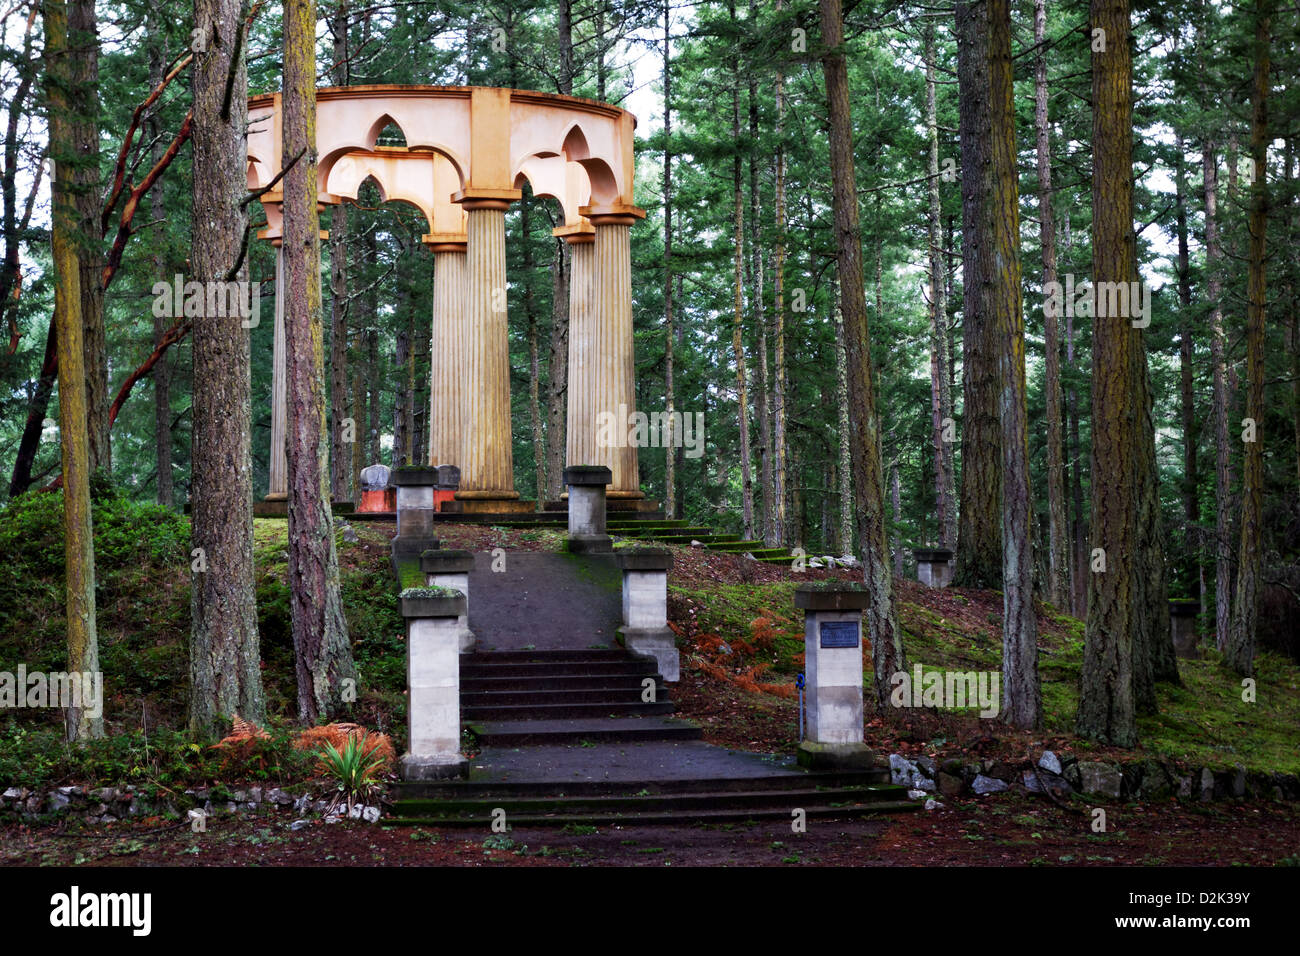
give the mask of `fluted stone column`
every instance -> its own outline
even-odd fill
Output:
[[[456,499],[518,499],[518,493],[513,488],[513,468],[507,331],[505,217],[508,201],[495,199],[465,199],[462,204],[467,211],[465,378],[468,384],[460,466],[462,479]]]
[[[266,500],[287,500],[287,465],[286,442],[287,408],[287,362],[284,314],[284,283],[283,252],[281,242],[276,239],[276,263],[275,310],[273,340],[273,361],[271,435],[269,462],[269,486]]]
[[[435,262],[433,294],[431,350],[429,465],[450,464],[461,466],[462,452],[462,433],[468,410],[468,381],[466,377],[466,249],[465,243],[439,243],[432,246]]]
[[[592,214],[589,218],[595,228],[592,269],[592,287],[594,302],[587,331],[591,338],[587,350],[594,377],[584,402],[594,398],[596,414],[591,418],[596,430],[596,444],[610,446],[596,450],[604,455],[594,461],[571,461],[570,464],[605,464],[612,470],[612,480],[607,495],[611,498],[643,498],[639,483],[637,448],[630,434],[631,417],[635,412],[635,392],[631,273],[630,228],[637,218],[626,214]],[[601,432],[600,423],[612,420],[614,428]],[[601,412],[609,413],[602,420]]]
[[[594,322],[595,302],[593,283],[595,254],[594,235],[589,232],[565,236],[570,249],[568,375],[566,419],[566,462],[567,466],[600,465],[611,467],[609,450],[597,448],[596,433],[597,412],[604,407],[603,397],[599,393],[600,382],[596,367],[600,354]]]

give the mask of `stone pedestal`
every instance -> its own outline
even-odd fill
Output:
[[[618,630],[619,639],[634,656],[653,659],[666,682],[677,682],[680,676],[680,662],[674,634],[667,624],[667,572],[672,563],[672,552],[661,548],[635,548],[617,552],[619,565],[622,569],[622,589],[623,627]]]
[[[795,606],[805,611],[806,739],[799,744],[798,760],[801,765],[818,770],[859,769],[872,767],[873,757],[863,742],[863,651],[861,633],[862,612],[868,605],[868,592],[860,586],[830,582],[826,586],[808,585],[795,589]]]
[[[1170,599],[1169,604],[1171,627],[1171,636],[1176,656],[1183,659],[1201,659],[1201,655],[1199,636],[1197,632],[1197,618],[1200,613],[1200,603],[1195,600],[1184,600]]]
[[[952,559],[954,554],[950,549],[914,549],[913,553],[918,565],[918,581],[930,587],[939,588],[946,587],[951,583],[953,575]]]
[[[611,478],[610,468],[600,465],[571,465],[563,470],[564,483],[568,488],[568,529],[567,548],[572,553],[609,553],[612,549],[612,540],[606,531],[606,487]]]
[[[374,464],[362,469],[360,474],[361,488],[360,500],[357,508],[357,512],[377,513],[392,512],[396,511],[396,489],[390,486],[391,474],[389,468],[382,464]]]
[[[449,588],[460,592],[465,597],[465,609],[456,621],[460,629],[459,640],[460,653],[472,652],[476,643],[476,638],[468,625],[469,575],[474,566],[474,554],[465,550],[428,550],[420,555],[420,568],[426,575],[426,582],[429,587]]]
[[[438,541],[434,533],[434,487],[437,482],[437,469],[429,466],[404,466],[393,470],[391,481],[396,485],[397,535],[392,541],[392,553],[395,558],[406,556],[417,556],[427,550],[437,549]]]
[[[456,590],[439,589],[408,589],[401,594],[401,610],[407,624],[408,662],[408,752],[402,757],[402,775],[405,780],[431,780],[466,776],[469,762],[460,754],[459,666],[459,618],[465,613],[465,597]]]
[[[437,476],[434,488],[434,511],[455,511],[455,496],[460,484],[460,470],[457,466],[449,464],[438,464],[436,468]]]

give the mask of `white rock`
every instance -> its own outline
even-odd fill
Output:
[[[1038,766],[1058,776],[1062,774],[1062,765],[1060,760],[1054,752],[1050,751],[1044,751],[1038,762]]]
[[[976,776],[972,784],[972,791],[978,795],[983,795],[1005,791],[1010,788],[1007,783],[998,779],[981,774]]]
[[[924,807],[925,810],[934,810],[942,807],[945,805],[935,799],[931,798],[926,800]]]

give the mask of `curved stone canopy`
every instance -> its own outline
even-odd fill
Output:
[[[639,213],[632,201],[635,117],[618,107],[577,97],[489,87],[375,85],[317,90],[318,194],[324,204],[355,197],[362,181],[373,177],[385,200],[404,201],[420,209],[429,224],[429,243],[465,241],[464,201],[517,199],[525,179],[536,196],[554,197],[562,209],[564,225],[554,230],[560,235],[591,231],[587,214]],[[250,189],[264,189],[282,169],[280,93],[257,96],[249,99],[248,182]],[[279,190],[263,195],[269,223],[261,237],[274,240],[280,238]],[[402,130],[406,147],[377,147],[378,136],[391,124]]]

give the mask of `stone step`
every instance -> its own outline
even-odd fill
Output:
[[[629,717],[620,718],[596,717],[544,720],[486,720],[473,723],[470,728],[481,746],[513,747],[537,744],[694,740],[702,738],[700,727],[676,718],[659,716]]]
[[[571,663],[578,665],[596,662],[623,661],[637,660],[622,648],[588,648],[584,649],[542,649],[507,651],[491,651],[477,652],[461,658],[462,667],[468,665],[489,665],[531,663]]]
[[[673,534],[662,536],[654,536],[649,540],[670,544],[690,544],[697,541],[709,547],[741,541],[740,535],[731,534],[679,535]]]
[[[544,706],[564,704],[618,704],[641,703],[642,687],[638,684],[619,687],[608,686],[576,689],[527,689],[483,690],[476,688],[472,690],[461,689],[460,700],[462,708],[517,706]],[[667,694],[656,684],[654,701],[659,702],[667,699]]]
[[[751,540],[738,540],[723,542],[717,544],[709,543],[705,545],[711,550],[726,553],[738,553],[759,550],[767,550],[763,541],[750,539]]]
[[[506,813],[506,822],[511,829],[576,825],[605,826],[716,824],[773,821],[790,822],[795,804],[786,803],[780,806],[743,806],[706,809],[697,806],[673,807],[657,810],[622,809],[560,810],[544,813]],[[801,806],[807,819],[855,818],[890,813],[913,812],[922,808],[920,803],[905,799],[882,799],[840,806]],[[385,826],[471,827],[488,829],[493,821],[492,811],[441,815],[418,815],[408,812],[400,805],[393,808],[397,815],[384,821]]]
[[[637,675],[659,678],[654,661],[629,658],[622,660],[594,661],[576,665],[571,662],[505,662],[498,664],[474,663],[462,662],[460,669],[461,679],[501,677],[541,677],[574,675],[576,671],[587,676],[620,676]]]
[[[550,703],[528,702],[516,704],[468,704],[462,699],[461,706],[462,719],[469,722],[488,721],[523,722],[578,718],[622,717],[673,713],[673,704],[665,700],[659,700],[653,703],[642,703],[639,698],[634,700],[572,701]]]
[[[535,816],[557,812],[595,814],[619,812],[692,811],[755,809],[783,809],[788,817],[794,808],[840,808],[907,799],[906,788],[892,785],[818,789],[807,787],[807,781],[800,780],[801,788],[795,787],[732,791],[699,790],[666,794],[651,794],[629,789],[618,795],[582,795],[570,794],[518,797],[495,796],[479,798],[401,799],[393,804],[402,815],[425,817],[476,816],[490,823],[494,808],[505,810],[508,819],[519,814]]]
[[[577,797],[663,795],[701,793],[807,790],[835,792],[839,790],[889,785],[890,771],[881,768],[872,770],[813,772],[798,770],[769,772],[759,775],[737,776],[657,777],[652,778],[537,780],[533,779],[417,781],[391,784],[390,791],[396,800],[483,800],[518,799],[559,795]]]
[[[662,699],[666,694],[666,686],[661,677],[640,670],[634,671],[630,670],[625,672],[614,671],[597,674],[577,674],[569,673],[533,676],[486,676],[462,677],[460,683],[462,695],[473,692],[510,692],[533,693],[551,691],[613,690],[623,693],[635,693],[639,695],[646,677],[655,677],[656,695]]]

